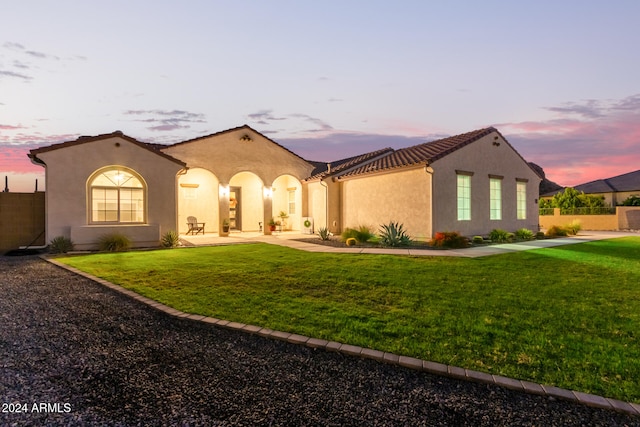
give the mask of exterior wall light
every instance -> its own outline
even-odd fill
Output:
[[[263,193],[265,198],[269,198],[273,197],[273,188],[269,187],[263,187]]]
[[[219,193],[221,197],[225,197],[229,196],[230,192],[229,186],[221,185],[219,187]]]

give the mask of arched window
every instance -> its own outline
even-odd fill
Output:
[[[142,178],[133,171],[123,167],[109,167],[95,172],[89,182],[89,189],[90,223],[98,224],[103,223],[145,223],[146,187]]]

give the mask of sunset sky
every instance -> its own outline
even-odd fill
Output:
[[[567,187],[640,169],[640,32],[638,28],[640,0],[469,1],[313,1],[178,1],[2,0],[0,35],[0,177],[9,176],[9,191],[33,191],[36,178],[44,189],[44,169],[31,164],[26,155],[31,148],[119,130],[143,142],[173,143],[247,124],[305,158],[328,162],[388,146],[398,148],[495,125],[525,159],[541,165],[549,179]]]

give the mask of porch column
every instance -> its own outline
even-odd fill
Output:
[[[229,222],[229,212],[230,208],[229,199],[229,184],[219,183],[219,190],[218,209],[219,214],[218,217],[219,221],[218,228],[218,232],[220,236],[228,236],[229,234],[228,228]],[[225,232],[223,227],[226,223],[227,227],[227,231]]]
[[[273,191],[272,187],[265,186],[263,189],[263,229],[264,235],[271,235],[272,233],[269,224],[273,217]]]

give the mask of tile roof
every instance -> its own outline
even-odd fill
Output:
[[[575,186],[574,188],[587,194],[594,193],[621,192],[636,191],[640,191],[640,170],[631,172],[609,178],[597,180]]]
[[[179,164],[185,167],[186,163],[156,149],[157,144],[148,144],[137,140],[124,134],[120,131],[115,131],[108,134],[103,134],[95,136],[80,136],[75,140],[51,145],[30,150],[30,154],[28,156],[32,159],[36,159],[38,154],[56,150],[59,149],[112,138],[121,138],[155,154]]]
[[[342,174],[338,175],[338,178],[347,177],[364,174],[421,164],[429,164],[493,132],[498,132],[494,127],[489,127],[470,132],[393,151],[385,156],[371,161],[349,170]]]
[[[316,166],[311,175],[306,181],[321,179],[331,175],[338,175],[358,165],[372,160],[380,156],[390,153],[394,151],[392,148],[384,148],[379,150],[331,162],[323,163],[325,162],[309,162]]]

